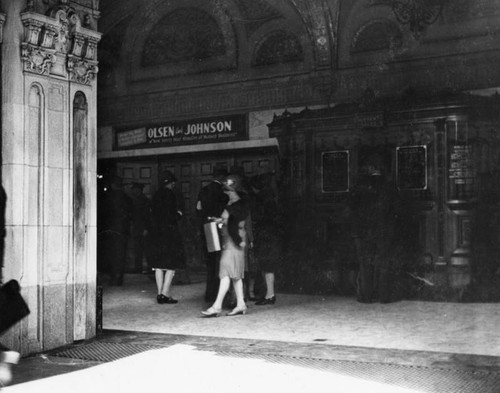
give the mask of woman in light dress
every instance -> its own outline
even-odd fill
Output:
[[[247,235],[245,227],[246,220],[249,220],[250,208],[248,197],[243,187],[242,177],[229,174],[224,182],[225,193],[230,197],[227,205],[220,218],[215,218],[215,221],[221,226],[220,231],[222,248],[219,272],[220,283],[216,300],[208,309],[201,312],[204,317],[218,317],[221,313],[223,300],[232,282],[236,295],[236,307],[226,315],[228,316],[243,315],[246,313],[247,309],[244,298],[243,283],[245,268],[245,252],[247,245]]]

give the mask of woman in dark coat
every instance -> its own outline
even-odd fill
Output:
[[[185,268],[186,262],[183,243],[178,225],[178,221],[182,216],[181,204],[173,190],[175,186],[176,179],[172,172],[166,170],[162,175],[161,188],[157,191],[152,200],[151,232],[153,248],[153,258],[152,265],[155,275],[158,292],[157,299],[158,303],[176,304],[178,301],[170,296],[170,291],[172,282],[176,269],[181,269]]]
[[[252,183],[252,187],[255,197],[255,207],[253,212],[255,240],[254,249],[254,254],[263,276],[266,290],[264,297],[256,301],[255,305],[272,305],[276,303],[275,288],[275,272],[277,268],[281,251],[279,235],[278,209],[277,196],[272,183],[272,179],[273,173],[269,171],[254,178]]]

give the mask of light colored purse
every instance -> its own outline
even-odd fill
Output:
[[[204,230],[208,252],[215,252],[221,250],[220,238],[218,230],[217,223],[212,221],[204,224]]]

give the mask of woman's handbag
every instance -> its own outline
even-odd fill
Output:
[[[30,312],[28,306],[20,293],[20,284],[15,280],[11,280],[0,287],[0,334],[2,334],[8,329],[28,315]]]
[[[213,252],[220,251],[221,247],[218,229],[216,222],[212,221],[204,224],[204,231],[206,242],[208,253]]]

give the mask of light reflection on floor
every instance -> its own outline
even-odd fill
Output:
[[[225,357],[212,352],[200,351],[192,346],[178,344],[168,348],[150,351],[87,369],[9,387],[3,391],[9,393],[25,393],[34,392],[39,393],[120,392],[174,392],[178,393],[191,392],[201,393],[212,392],[222,393],[227,392],[260,392],[264,393],[271,392],[303,393],[310,392],[330,391],[338,393],[423,393],[413,390],[359,379],[339,374],[295,366],[271,363],[264,360],[256,359]]]

